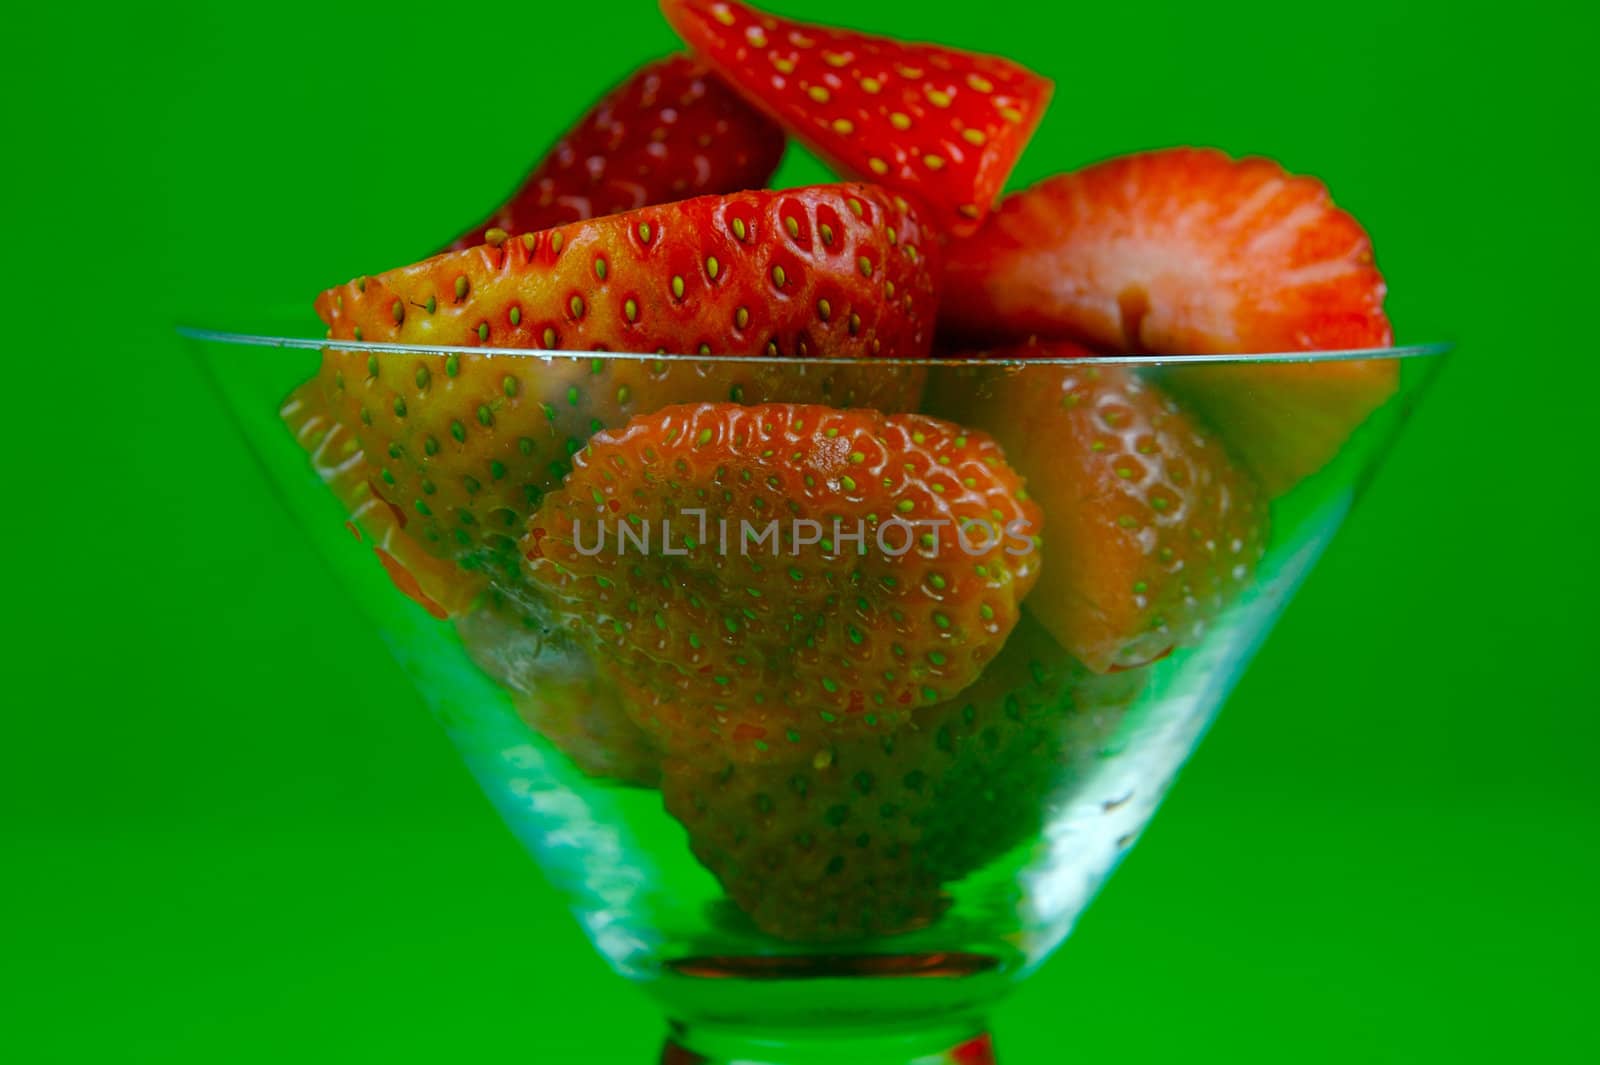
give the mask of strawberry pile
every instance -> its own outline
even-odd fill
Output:
[[[329,341],[319,372],[288,399],[282,415],[399,590],[455,629],[471,658],[509,693],[523,719],[587,775],[659,790],[701,861],[758,929],[784,939],[826,943],[904,932],[940,918],[950,886],[1035,836],[1086,750],[1102,744],[1144,687],[1151,664],[1198,642],[1250,580],[1268,545],[1271,502],[1320,470],[1397,387],[1393,360],[1174,366],[1144,374],[1095,356],[1363,350],[1392,342],[1369,238],[1315,180],[1208,149],[1171,149],[1114,159],[999,198],[1053,93],[1050,81],[1006,59],[782,19],[730,0],[662,0],[663,12],[691,50],[645,65],[576,122],[503,205],[433,257],[326,290],[315,302]],[[837,170],[840,184],[767,189],[791,138]],[[935,352],[974,363],[929,373]],[[415,348],[403,353],[363,350],[369,341]]]

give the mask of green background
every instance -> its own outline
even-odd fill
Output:
[[[648,1061],[658,1033],[646,1002],[610,977],[482,799],[377,641],[275,503],[169,330],[182,317],[229,325],[348,277],[409,261],[482,214],[591,97],[673,41],[649,3],[288,3],[103,11],[59,2],[9,14],[7,215],[9,362],[5,440],[5,710],[0,776],[0,1056],[22,1061]],[[1009,1062],[1597,1060],[1592,1024],[1600,866],[1595,760],[1596,461],[1589,449],[1596,387],[1593,22],[1574,5],[1524,3],[1488,12],[1448,2],[1082,4],[787,1],[786,10],[1008,53],[1059,80],[1058,97],[1018,181],[1128,150],[1190,141],[1267,154],[1324,179],[1373,232],[1403,339],[1457,339],[1462,350],[1361,509],[1285,618],[1153,828],[1066,949],[994,1019]]]

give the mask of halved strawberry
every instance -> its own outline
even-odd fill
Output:
[[[553,624],[543,605],[493,589],[486,594],[477,608],[457,619],[456,628],[471,659],[511,693],[521,718],[573,761],[586,775],[652,788],[659,778],[659,752],[623,710],[617,692],[591,657],[573,644],[569,636]]]
[[[1127,353],[1210,354],[1349,349],[1386,346],[1393,336],[1383,310],[1385,284],[1373,264],[1370,240],[1357,222],[1332,204],[1325,186],[1311,178],[1290,176],[1277,164],[1261,158],[1234,160],[1214,149],[1176,149],[1126,156],[1054,178],[1008,198],[979,235],[952,245],[946,259],[949,294],[941,308],[942,325],[979,338],[1039,336],[1076,339],[1104,351]]]
[[[593,433],[670,404],[703,400],[762,402],[777,399],[903,411],[917,404],[925,375],[920,368],[849,362],[876,356],[916,359],[928,354],[935,297],[922,231],[912,215],[874,187],[844,185],[702,198],[581,223],[436,258],[325,292],[316,305],[333,338],[424,345],[701,354],[703,360],[518,358],[460,355],[385,356],[328,348],[320,376],[334,406],[378,468],[375,489],[410,515],[413,535],[436,555],[514,573],[526,515],[567,473],[569,459]],[[778,362],[781,356],[827,356],[841,360],[831,365]],[[719,355],[766,355],[771,362],[718,360]]]
[[[568,617],[573,633],[592,641],[630,687],[629,709],[671,755],[703,751],[755,761],[807,761],[840,737],[882,732],[971,685],[1005,640],[1038,573],[1040,515],[991,439],[930,418],[803,405],[744,406],[707,404],[666,409],[596,438],[575,458],[573,474],[534,515],[526,541],[529,577]]]
[[[1050,557],[1027,609],[1074,655],[1099,672],[1143,664],[1198,641],[1204,628],[1245,584],[1265,549],[1268,517],[1259,489],[1214,440],[1155,387],[1122,367],[1109,366],[996,368],[941,382],[935,406],[941,413],[992,433],[1024,476],[1048,523]],[[996,357],[1082,358],[1090,353],[1066,341],[993,352]]]
[[[297,388],[282,406],[279,414],[311,459],[314,470],[348,511],[347,525],[358,540],[369,542],[396,587],[438,620],[466,612],[484,588],[484,580],[425,553],[405,531],[406,515],[377,496],[372,489],[369,468],[353,435],[329,414],[321,385],[314,379]]]
[[[723,194],[764,187],[780,163],[785,145],[782,131],[726,87],[701,64],[680,53],[647,64],[601,99],[581,121],[555,144],[509,200],[478,227],[454,241],[446,250],[459,250],[483,244],[491,228],[515,235],[702,195]]]
[[[834,743],[807,762],[782,766],[742,764],[705,758],[670,760],[664,767],[663,794],[668,810],[686,826],[695,855],[717,876],[732,899],[768,934],[791,940],[822,942],[909,931],[936,917],[946,905],[940,888],[967,876],[1038,832],[1052,799],[1070,785],[1077,770],[1108,738],[1144,683],[1139,671],[1098,678],[1070,659],[1044,630],[1024,618],[980,680],[954,700],[922,711],[895,732]]]
[[[1054,178],[1010,198],[976,237],[951,245],[946,259],[947,297],[941,307],[942,328],[983,342],[1022,337],[1073,338],[1107,352],[1177,354],[1270,353],[1386,347],[1394,337],[1383,308],[1386,289],[1366,233],[1350,215],[1335,207],[1321,182],[1292,175],[1261,157],[1236,160],[1212,149],[1173,149],[1123,157]],[[1391,359],[1332,364],[1208,367],[1176,371],[1166,379],[1277,494],[1328,462],[1351,432],[1398,388],[1398,367]]]
[[[765,111],[845,175],[882,183],[934,209],[929,219],[945,232],[970,233],[987,215],[1046,108],[1054,87],[1050,81],[1006,59],[777,18],[731,0],[662,0],[662,11],[690,46],[753,104]]]

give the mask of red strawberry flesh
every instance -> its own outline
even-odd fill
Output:
[[[1235,161],[1213,149],[1176,149],[1122,157],[1051,179],[1009,198],[978,235],[952,245],[947,258],[948,298],[941,308],[942,322],[955,332],[986,339],[1040,337],[1076,339],[1099,350],[1124,353],[1221,354],[1387,347],[1393,337],[1383,310],[1385,285],[1374,265],[1370,241],[1356,220],[1334,206],[1320,181],[1289,175],[1273,161],[1256,158]]]

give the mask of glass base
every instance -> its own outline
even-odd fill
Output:
[[[836,1065],[847,1062],[851,1065],[996,1065],[992,1039],[981,1023],[971,1022],[905,1031],[817,1030],[778,1034],[675,1024],[660,1058],[661,1065]]]

